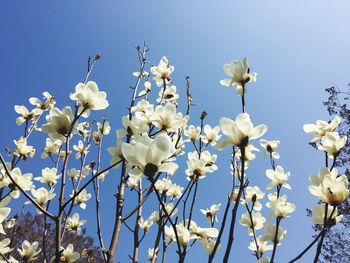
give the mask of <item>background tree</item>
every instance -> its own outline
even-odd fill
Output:
[[[350,234],[350,203],[348,199],[346,202],[342,203],[338,209],[339,209],[340,214],[343,214],[343,220],[338,224],[330,229],[329,233],[326,237],[323,245],[321,261],[324,262],[344,262],[344,259],[350,259],[350,244],[349,240]],[[350,135],[350,104],[349,100],[350,94],[350,90],[343,92],[334,87],[331,87],[326,89],[329,95],[328,99],[323,102],[327,109],[329,114],[331,117],[338,116],[342,118],[342,122],[338,125],[338,133],[342,138],[345,134],[349,139]],[[347,175],[350,179],[350,145],[348,140],[345,146],[336,160],[336,166],[342,173]]]
[[[39,248],[43,248],[43,235],[45,227],[44,217],[41,215],[33,215],[29,212],[28,212],[19,216],[14,226],[6,231],[11,239],[11,247],[20,248],[24,240],[28,240],[30,242],[39,241]],[[67,232],[63,241],[62,244],[65,248],[69,244],[73,244],[75,251],[81,251],[85,254],[76,262],[84,263],[89,262],[99,263],[104,261],[101,254],[100,248],[94,245],[94,239],[86,234],[86,228],[82,228],[80,234],[71,232]],[[47,221],[46,255],[46,257],[44,257],[43,249],[35,262],[50,262],[50,260],[55,254],[55,225]],[[9,254],[16,258],[20,258],[16,248]]]

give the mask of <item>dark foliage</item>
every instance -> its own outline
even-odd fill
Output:
[[[332,118],[337,115],[341,117],[342,121],[337,130],[341,137],[345,135],[349,138],[340,155],[336,158],[336,166],[340,172],[346,174],[350,180],[350,146],[349,142],[350,134],[350,103],[349,99],[350,95],[349,91],[345,92],[341,91],[334,87],[325,89],[329,95],[328,99],[323,103],[326,107],[329,113]],[[340,213],[343,214],[343,218],[342,222],[338,224],[330,230],[325,239],[320,260],[322,262],[332,262],[337,263],[350,262],[350,203],[349,200],[338,208]]]
[[[39,248],[43,248],[43,236],[45,223],[43,215],[37,215],[33,216],[29,211],[28,213],[21,215],[13,228],[7,230],[8,235],[11,239],[11,247],[15,249],[9,254],[18,259],[20,258],[16,248],[21,248],[22,242],[27,239],[30,242],[39,241]],[[94,239],[86,234],[86,229],[82,229],[80,236],[72,232],[66,232],[62,244],[64,248],[70,243],[74,245],[74,250],[80,253],[83,252],[84,256],[80,258],[77,262],[83,263],[92,262],[97,263],[104,262],[99,248],[94,245]],[[55,253],[55,226],[49,219],[48,221],[46,247],[47,256],[46,257],[47,262],[50,262],[50,260]],[[44,262],[43,249],[35,262]]]

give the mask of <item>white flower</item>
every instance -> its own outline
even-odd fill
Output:
[[[29,100],[29,101],[32,105],[37,107],[37,109],[44,110],[50,109],[55,103],[55,99],[54,98],[51,94],[45,91],[44,93],[43,91],[43,97],[44,101],[42,101],[39,99],[35,97],[31,97]]]
[[[218,169],[218,167],[213,163],[217,160],[217,155],[211,155],[209,151],[205,151],[201,153],[200,158],[199,157],[197,152],[189,152],[188,155],[187,168],[185,172],[188,177],[186,178],[189,180],[195,180],[205,178],[206,173],[212,173]]]
[[[145,71],[141,72],[133,72],[132,75],[136,77],[145,78],[149,76],[149,73]]]
[[[247,58],[244,58],[243,61],[235,60],[233,61],[229,64],[224,64],[223,68],[226,74],[230,77],[229,79],[225,79],[220,81],[220,84],[226,87],[236,86],[236,90],[239,95],[243,95],[243,87],[247,83],[251,82],[255,82],[257,74],[255,73],[250,73],[249,65],[248,62]],[[246,88],[245,87],[244,92],[246,92]]]
[[[26,262],[29,261],[29,262],[32,261],[36,260],[41,250],[41,249],[38,250],[39,243],[36,241],[32,243],[26,240],[24,240],[22,244],[22,249],[17,249],[18,252],[22,258],[22,260]]]
[[[220,150],[225,148],[229,146],[234,146],[243,147],[247,146],[249,141],[260,137],[267,131],[267,126],[262,124],[255,127],[251,121],[249,114],[245,113],[240,113],[236,118],[236,120],[229,119],[224,117],[220,119],[220,126],[222,133],[227,137],[220,140],[215,147]]]
[[[143,174],[147,176],[152,177],[158,172],[164,172],[173,175],[179,166],[175,163],[170,161],[169,158],[172,157],[175,152],[175,149],[173,145],[169,136],[164,133],[160,134],[152,140],[151,138],[144,136],[139,137],[134,139],[134,144],[122,143],[122,152],[124,157],[130,165],[134,165],[138,168],[133,169],[139,169]]]
[[[260,212],[251,211],[251,218],[248,211],[247,212],[241,215],[240,224],[247,227],[249,235],[253,235],[253,229],[257,230],[262,229],[266,220],[265,219]]]
[[[19,186],[22,190],[27,191],[28,191],[35,188],[34,187],[32,180],[33,176],[31,173],[22,174],[21,170],[17,167],[10,172],[13,179]],[[11,182],[9,185],[12,191],[10,195],[14,198],[16,199],[17,198],[20,196],[20,190]]]
[[[215,228],[209,227],[211,228],[204,228],[200,227],[192,220],[191,219],[190,228],[190,233],[192,238],[194,239],[205,240],[209,238],[214,238],[218,237],[219,231]],[[188,225],[188,221],[186,221],[185,224]]]
[[[86,220],[80,220],[80,217],[78,213],[74,213],[74,215],[73,216],[68,218],[67,221],[67,228],[73,231],[77,232],[77,234],[80,234],[81,230],[81,226],[85,224],[86,222]]]
[[[78,159],[85,156],[86,155],[87,155],[90,146],[89,144],[86,148],[85,146],[83,142],[84,141],[79,140],[78,143],[78,145],[73,145],[74,150],[76,151],[75,158]]]
[[[161,130],[167,131],[170,132],[174,132],[176,131],[183,126],[184,120],[182,113],[176,113],[176,108],[173,104],[169,103],[168,102],[165,106],[161,105],[159,105],[155,108],[155,112],[151,118],[152,124]]]
[[[9,238],[6,238],[1,241],[0,242],[0,252],[3,256],[4,255],[8,253],[13,250],[14,249],[12,249],[9,247],[10,243],[11,242]]]
[[[79,194],[79,195],[75,197],[74,203],[79,204],[79,206],[83,209],[87,208],[86,207],[85,201],[86,202],[91,198],[91,194],[86,192],[88,191],[85,189],[83,189]],[[73,194],[70,195],[70,197],[73,197],[74,195],[74,191]]]
[[[308,187],[311,194],[318,197],[323,201],[333,206],[339,206],[342,202],[346,201],[349,196],[348,181],[346,175],[338,176],[338,172],[337,169],[333,169],[331,173],[328,168],[323,168],[319,174],[319,178],[315,177],[310,177],[310,181],[314,184]]]
[[[221,204],[214,204],[209,207],[211,208],[201,209],[199,210],[207,217],[209,224],[213,224],[215,219],[216,222],[217,220],[217,213],[220,208]]]
[[[181,197],[182,193],[182,192],[184,188],[180,186],[173,183],[172,183],[169,188],[167,192],[167,196],[170,196],[171,198],[172,199],[177,198],[177,199]]]
[[[267,187],[267,189],[272,189],[273,186],[282,186],[290,190],[291,188],[289,184],[285,182],[289,179],[290,173],[291,172],[287,172],[285,173],[283,168],[281,166],[277,166],[275,170],[271,169],[266,170],[266,174],[267,176],[271,181]]]
[[[249,250],[253,251],[258,252],[259,257],[263,257],[262,256],[265,252],[273,249],[273,245],[269,245],[268,242],[268,241],[263,240],[263,238],[264,237],[260,236],[256,238],[257,244],[257,246],[255,242],[256,241],[252,241],[249,246]],[[258,244],[258,249],[257,247]]]
[[[152,225],[153,225],[153,221],[152,218],[148,218],[147,220],[144,220],[143,216],[142,218],[141,216],[138,222],[139,225],[141,229],[145,232],[147,232]]]
[[[77,168],[70,168],[72,169],[68,170],[68,174],[71,180],[78,180],[81,171],[76,169]]]
[[[201,128],[199,127],[195,127],[194,125],[190,125],[184,132],[184,135],[190,138],[188,139],[193,142],[199,139],[200,138]]]
[[[42,129],[43,132],[48,133],[48,135],[52,140],[56,140],[65,141],[66,137],[68,136],[68,132],[70,131],[72,123],[74,119],[74,117],[72,111],[70,107],[66,107],[62,109],[62,111],[55,107],[50,110],[50,112],[46,117],[46,119],[47,123],[43,125],[41,129]]]
[[[273,224],[273,225],[267,222],[265,222],[264,226],[265,234],[262,238],[262,240],[266,241],[270,241],[274,242],[275,238],[276,226],[276,224]],[[281,225],[279,225],[278,230],[277,237],[276,242],[277,240],[277,244],[284,238],[287,232],[287,231],[283,229]]]
[[[117,138],[121,138],[127,135],[132,136],[138,135],[147,132],[149,129],[149,125],[139,119],[135,116],[134,116],[130,121],[129,116],[123,116],[122,119],[122,124],[124,128],[125,129],[121,129],[117,130]]]
[[[78,134],[85,138],[86,137],[88,136],[89,132],[88,127],[89,129],[89,123],[87,122],[82,122],[77,125],[76,130],[77,134]]]
[[[153,248],[149,248],[148,251],[148,258],[151,262],[155,256],[156,258],[159,251],[158,247],[157,246],[156,250]]]
[[[316,121],[316,124],[305,124],[303,127],[304,131],[307,133],[312,133],[315,135],[314,136],[311,141],[313,143],[317,141],[323,137],[327,132],[333,132],[337,126],[338,126],[341,121],[340,117],[336,116],[331,122],[329,122],[321,120]]]
[[[84,117],[88,117],[90,113],[90,110],[99,110],[106,109],[109,105],[108,101],[106,99],[107,96],[105,92],[99,91],[97,84],[93,81],[90,81],[85,84],[83,83],[78,83],[75,88],[75,93],[71,94],[70,93],[70,98],[74,101],[78,102],[84,110],[84,114],[83,115]]]
[[[205,143],[209,144],[209,143],[213,146],[215,145],[217,141],[221,138],[222,135],[219,135],[220,129],[219,125],[212,128],[208,125],[208,124],[204,126],[204,134],[202,137],[202,141]]]
[[[27,142],[26,138],[22,137],[20,137],[20,138],[18,141],[14,140],[14,142],[17,147],[14,151],[13,154],[22,158],[25,160],[26,160],[28,155],[31,157],[33,157],[35,153],[35,150],[33,146],[31,146],[27,145]]]
[[[24,122],[29,121],[34,119],[36,115],[40,115],[42,111],[38,109],[35,109],[30,112],[28,110],[25,106],[15,105],[14,108],[16,112],[17,113],[21,115],[21,116],[16,119],[16,124],[19,126],[23,124]]]
[[[158,87],[162,86],[164,83],[166,84],[170,83],[171,80],[170,75],[174,70],[174,66],[169,65],[168,59],[164,56],[163,56],[160,61],[158,65],[159,66],[155,66],[151,67],[151,71],[154,76],[153,79]]]
[[[326,134],[322,137],[321,142],[321,143],[317,145],[318,150],[322,150],[327,152],[328,156],[331,158],[337,157],[339,154],[341,150],[345,145],[347,140],[347,135],[342,138],[340,138],[339,134],[336,132],[326,132]]]
[[[191,235],[189,230],[181,224],[177,224],[176,227],[178,239],[179,244],[182,246],[186,246],[191,238]],[[166,236],[166,240],[171,241],[177,242],[177,239],[173,227],[165,226],[164,229]]]
[[[112,156],[110,163],[112,165],[117,163],[123,159],[122,147],[123,141],[119,139],[118,139],[115,147],[108,147],[107,149],[108,153]]]
[[[61,247],[61,249],[64,251],[61,254],[60,261],[65,263],[69,263],[77,261],[80,258],[80,254],[78,252],[74,252],[74,248],[72,244],[70,244],[65,248]]]
[[[32,189],[31,192],[34,197],[34,199],[42,208],[46,209],[46,204],[48,201],[53,199],[56,195],[57,194],[53,193],[53,189],[49,191],[46,189],[42,187],[36,190],[34,189]],[[39,213],[40,213],[39,209],[38,212]]]
[[[165,178],[162,179],[158,180],[157,180],[154,185],[156,190],[160,193],[165,193],[169,190],[171,185],[171,181],[169,179]]]
[[[49,156],[54,154],[58,154],[61,145],[61,141],[58,140],[54,141],[52,139],[48,138],[46,138],[46,142],[45,147],[41,155],[42,160],[43,159],[49,157]]]
[[[312,211],[312,221],[316,224],[324,225],[325,214],[325,210],[326,204],[317,204],[312,208],[311,213]],[[343,217],[343,215],[338,215],[338,210],[336,207],[335,209],[331,219],[334,220],[335,223],[337,223],[341,221]],[[329,220],[331,214],[334,208],[333,206],[329,205],[328,206],[326,219]]]
[[[212,239],[213,238],[209,238],[207,239],[201,239],[200,241],[203,249],[210,255],[213,253],[214,248],[216,244],[216,240]],[[221,245],[220,243],[217,247],[216,252],[217,252],[219,248],[220,250]]]
[[[160,103],[176,101],[179,97],[179,96],[176,92],[176,86],[172,85],[173,86],[168,87],[164,90],[165,89],[161,89],[159,92],[159,97],[157,98],[157,102]]]
[[[246,189],[245,199],[242,199],[240,203],[245,204],[250,202],[254,203],[253,209],[257,211],[259,211],[262,209],[262,205],[260,201],[259,200],[263,199],[265,195],[265,193],[261,191],[259,187],[257,186],[252,187],[248,186]]]
[[[278,140],[272,140],[268,141],[264,139],[261,139],[260,142],[261,148],[262,146],[265,150],[264,155],[265,157],[269,155],[271,155],[273,158],[278,159],[280,158],[280,156],[278,152],[276,152],[276,148],[279,147],[280,143],[280,141]]]
[[[42,170],[42,176],[40,177],[36,177],[33,179],[42,182],[40,183],[46,184],[50,186],[56,184],[59,177],[57,174],[57,168],[51,168],[47,167],[43,169]]]
[[[268,196],[269,202],[265,205],[270,208],[273,212],[270,216],[270,218],[274,216],[279,218],[283,218],[287,217],[288,214],[293,212],[295,210],[295,206],[293,203],[287,202],[287,196],[285,195],[281,196],[277,198],[277,193],[270,193]]]
[[[4,231],[2,223],[3,223],[10,213],[11,212],[11,208],[4,206],[7,206],[11,199],[8,195],[7,197],[3,198],[0,202],[0,233],[4,235],[6,235],[5,231]]]

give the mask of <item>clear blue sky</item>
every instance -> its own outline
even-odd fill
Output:
[[[318,201],[308,193],[308,175],[319,170],[323,164],[323,155],[308,147],[309,136],[303,133],[301,125],[328,117],[321,103],[326,97],[325,88],[334,85],[344,89],[349,81],[350,47],[350,3],[341,0],[331,1],[303,1],[299,0],[289,1],[274,0],[268,1],[154,1],[17,1],[1,0],[0,5],[0,49],[1,53],[0,74],[0,88],[2,101],[0,105],[0,131],[1,153],[7,145],[12,147],[12,140],[23,131],[15,126],[16,114],[13,109],[14,104],[28,104],[27,99],[32,96],[40,97],[42,92],[46,90],[55,95],[60,107],[69,103],[68,95],[85,74],[87,57],[99,52],[103,55],[91,76],[107,94],[111,106],[103,113],[94,113],[95,118],[107,115],[114,130],[120,127],[119,121],[127,106],[125,97],[131,93],[128,87],[133,81],[132,72],[137,70],[137,61],[133,47],[147,40],[151,47],[150,60],[157,64],[161,56],[166,55],[175,67],[174,79],[180,94],[184,94],[184,77],[189,74],[192,79],[192,94],[197,105],[194,111],[198,116],[203,109],[208,112],[208,122],[215,125],[221,116],[235,116],[240,111],[240,101],[234,90],[221,88],[218,81],[224,77],[222,65],[234,59],[249,58],[252,70],[258,73],[258,81],[250,86],[247,98],[247,110],[253,117],[255,123],[265,123],[270,127],[265,139],[281,139],[281,165],[292,173],[290,182],[293,189],[288,193],[289,199],[296,204],[298,210],[282,223],[288,230],[287,237],[278,251],[277,262],[285,262],[300,251],[311,239],[311,225],[304,209]],[[228,152],[220,156],[218,172],[208,176],[200,187],[201,191],[196,208],[203,208],[215,202],[224,202],[228,186]],[[247,248],[248,240],[246,230],[239,226],[234,251],[236,262],[255,262]],[[259,155],[259,160],[253,161],[249,176],[254,184],[267,185],[268,181],[264,175],[269,163]],[[115,204],[103,207],[104,237],[108,245]],[[119,175],[112,173],[103,186],[103,200],[110,201]],[[121,262],[128,262],[126,250],[132,250],[124,231],[122,244],[119,249]],[[22,166],[22,170],[39,173],[42,163],[37,157],[36,161],[27,162]],[[206,261],[206,255],[198,246],[189,258],[197,262]],[[110,134],[105,146],[114,144],[114,133]],[[81,213],[93,224],[93,214]],[[198,214],[194,220],[205,223]],[[36,143],[42,143],[42,137],[38,136]],[[94,236],[96,231],[92,226],[90,233]],[[104,152],[105,162],[110,160]],[[176,176],[183,177],[179,171]],[[308,262],[307,256],[302,262]]]

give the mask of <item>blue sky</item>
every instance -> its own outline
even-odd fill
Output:
[[[217,124],[221,116],[233,117],[240,112],[240,100],[233,89],[220,88],[219,80],[225,77],[222,68],[223,63],[248,56],[252,71],[258,72],[258,82],[250,85],[247,97],[247,109],[256,124],[265,123],[270,127],[265,139],[281,139],[281,165],[293,174],[290,181],[293,188],[287,195],[297,205],[297,211],[283,223],[289,233],[278,251],[277,262],[284,262],[299,252],[311,239],[311,225],[304,209],[318,201],[308,193],[308,175],[319,170],[323,164],[323,155],[308,146],[309,136],[302,131],[302,124],[328,118],[322,102],[326,97],[324,89],[334,85],[344,89],[349,81],[350,47],[350,3],[341,0],[335,1],[283,1],[279,0],[263,1],[155,1],[10,1],[2,0],[0,4],[0,47],[1,53],[0,76],[0,86],[2,101],[0,105],[0,136],[2,155],[5,147],[13,147],[12,140],[23,132],[15,124],[16,114],[13,109],[14,104],[28,104],[27,99],[32,96],[40,97],[45,89],[56,96],[60,108],[70,102],[67,96],[85,76],[87,56],[100,52],[102,57],[91,76],[107,94],[111,106],[104,112],[93,113],[95,118],[107,116],[114,130],[120,127],[120,118],[125,112],[130,92],[129,85],[133,83],[132,72],[137,70],[137,59],[133,47],[146,40],[151,48],[149,58],[155,65],[164,54],[175,67],[174,81],[181,95],[185,94],[184,76],[191,75],[191,91],[195,103],[193,123],[197,123],[201,110],[208,111],[207,121],[211,124]],[[217,173],[209,175],[200,186],[202,192],[198,198],[197,209],[219,202],[224,203],[229,177],[228,171],[229,155],[222,152],[218,163],[219,169]],[[239,262],[255,262],[247,248],[248,240],[245,228],[238,227],[237,235],[240,242],[236,242],[233,253]],[[252,183],[263,186],[268,183],[265,173],[269,162],[261,156],[253,163],[249,175]],[[104,205],[103,213],[105,244],[109,242],[114,206]],[[114,172],[103,186],[103,200],[111,200],[119,175]],[[119,253],[121,262],[128,262],[126,250],[131,250],[124,230]],[[22,171],[39,173],[42,163],[37,159],[23,164]],[[189,258],[206,261],[206,255],[198,246]],[[105,142],[106,147],[114,144],[115,136],[113,132]],[[41,135],[33,140],[39,145],[43,143]],[[93,214],[82,213],[93,223]],[[110,159],[105,151],[103,160],[107,163]],[[182,181],[182,173],[178,172],[177,177]],[[205,223],[197,214],[198,221]],[[95,231],[92,227],[90,233],[94,235]]]

